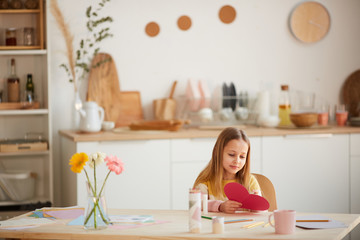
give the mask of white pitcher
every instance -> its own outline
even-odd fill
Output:
[[[104,110],[102,107],[98,106],[96,102],[92,101],[89,101],[84,104],[83,108],[79,109],[80,115],[81,116],[80,121],[80,130],[86,132],[97,132],[101,130],[101,126],[104,119]]]

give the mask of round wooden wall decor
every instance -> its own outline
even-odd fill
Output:
[[[227,24],[232,23],[235,19],[236,15],[236,11],[233,7],[229,5],[226,5],[222,7],[219,12],[219,17],[222,22]]]
[[[324,38],[328,32],[330,27],[330,17],[329,13],[325,7],[321,4],[317,2],[309,1],[300,4],[295,8],[291,14],[290,19],[290,28],[294,36],[301,41],[307,43],[311,43],[316,42]]]
[[[185,31],[187,30],[191,27],[192,21],[191,23],[191,18],[187,16],[184,15],[184,16],[179,17],[178,22],[177,20],[177,24],[179,28],[180,29]]]
[[[148,36],[153,37],[157,36],[159,33],[160,29],[159,25],[155,22],[151,22],[147,24],[145,28],[145,31]]]

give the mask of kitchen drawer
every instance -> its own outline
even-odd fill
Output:
[[[360,156],[360,134],[350,134],[350,156]]]
[[[177,139],[171,140],[171,162],[209,162],[212,156],[213,147],[214,147],[216,140],[215,138],[197,138],[193,139]],[[261,137],[250,137],[251,149],[251,172],[262,173],[261,156],[261,146],[262,142]]]
[[[171,162],[185,162],[204,161],[208,162],[211,159],[213,147],[215,145],[216,139],[214,138],[195,138],[191,139],[171,139]]]

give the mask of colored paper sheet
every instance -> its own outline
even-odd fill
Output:
[[[84,208],[63,208],[65,209],[49,210],[43,211],[43,214],[48,216],[53,217],[57,219],[73,219],[77,218],[82,215],[84,215]]]
[[[68,223],[67,225],[77,226],[85,224],[84,223],[84,215],[80,215],[80,216],[73,220]]]
[[[109,218],[111,223],[139,223],[154,222],[153,216],[151,215],[110,215]]]
[[[258,195],[253,194],[249,194],[249,193],[245,187],[238,183],[234,182],[230,183],[229,183],[224,187],[224,191],[229,200],[237,201],[238,202],[242,203],[242,208],[244,208],[254,210],[267,210],[270,206],[268,201],[264,198]]]
[[[136,223],[132,224],[117,224],[109,225],[109,228],[118,229],[123,229],[136,228],[140,227],[153,225],[158,224],[168,223],[170,221],[153,221],[155,222],[148,223],[134,224]]]
[[[33,226],[38,226],[46,224],[51,224],[55,222],[53,221],[48,219],[42,218],[20,218],[22,219],[17,219],[13,220],[13,219],[10,220],[0,221],[0,228],[6,228],[4,229],[11,228],[11,229],[18,228],[23,228]]]
[[[337,228],[344,228],[348,227],[347,225],[342,222],[334,220],[324,216],[318,215],[306,215],[304,216],[298,216],[297,215],[296,220],[331,220],[328,222],[296,222],[296,226],[301,228],[310,229],[318,229]]]

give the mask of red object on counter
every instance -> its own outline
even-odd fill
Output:
[[[336,112],[336,117],[337,125],[340,126],[344,126],[346,124],[348,116],[348,112],[346,111],[342,111],[344,112]]]
[[[328,124],[329,114],[328,112],[322,112],[324,113],[319,113],[318,116],[318,125],[326,126]]]

